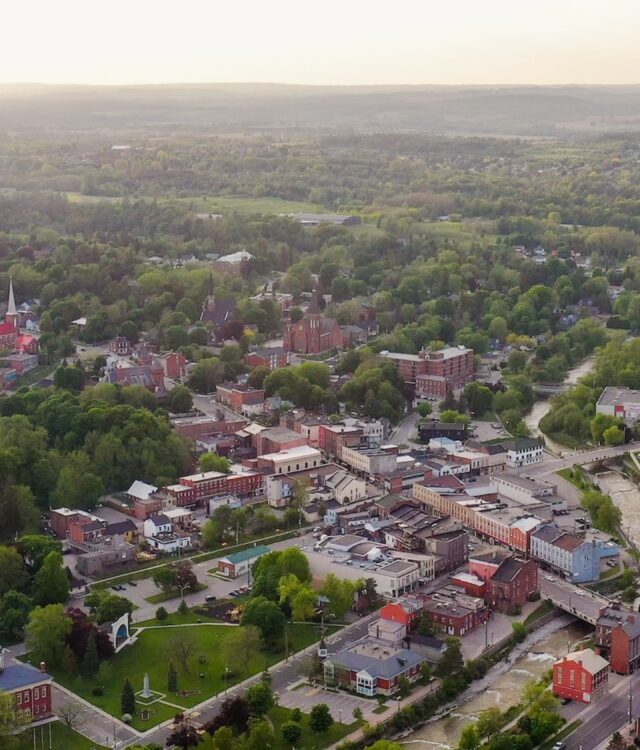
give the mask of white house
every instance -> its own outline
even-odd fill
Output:
[[[143,530],[144,536],[148,539],[157,535],[160,534],[170,533],[173,529],[173,523],[165,514],[155,514],[144,520]]]

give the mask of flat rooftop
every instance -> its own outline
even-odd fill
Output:
[[[634,390],[622,387],[605,387],[597,403],[601,405],[607,405],[611,406],[622,403],[627,403],[640,404],[640,390]]]
[[[281,451],[269,454],[264,454],[258,458],[262,460],[283,460],[290,459],[320,457],[321,453],[319,450],[305,445],[281,450]],[[297,433],[295,437],[300,437]]]

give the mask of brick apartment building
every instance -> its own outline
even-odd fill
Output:
[[[445,397],[448,392],[461,388],[467,383],[473,381],[475,377],[475,356],[473,350],[461,346],[447,348],[434,352],[423,350],[417,355],[392,352],[381,352],[380,355],[390,360],[395,365],[406,382],[410,385],[415,387],[416,396],[420,398]]]
[[[288,366],[290,361],[290,356],[288,351],[282,347],[276,347],[272,348],[266,348],[260,349],[247,353],[245,357],[245,361],[248,367],[253,368],[260,366],[266,367],[271,370]]]

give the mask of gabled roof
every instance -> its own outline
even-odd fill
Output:
[[[259,545],[227,556],[220,560],[225,560],[233,564],[237,564],[244,561],[253,559],[270,552],[270,548],[264,545]]]
[[[588,648],[569,653],[554,664],[562,664],[564,660],[576,662],[580,662],[582,667],[592,675],[593,675],[609,667],[609,663],[604,658],[597,654],[592,650]]]
[[[35,668],[25,664],[11,664],[4,669],[0,674],[0,691],[5,691],[9,692],[21,688],[44,683],[52,680],[51,676]]]
[[[517,576],[524,566],[525,562],[521,560],[517,560],[513,558],[508,558],[503,561],[495,572],[491,579],[493,581],[506,582],[510,582]]]
[[[127,491],[127,494],[139,499],[148,499],[150,495],[158,491],[158,488],[154,486],[138,480],[135,480]]]

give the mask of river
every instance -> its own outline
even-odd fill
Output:
[[[583,623],[575,622],[546,636],[513,663],[504,669],[502,673],[478,694],[462,704],[446,717],[425,725],[401,743],[412,750],[449,750],[456,747],[463,727],[469,722],[476,719],[480,711],[492,707],[499,707],[502,712],[518,702],[526,682],[532,678],[538,678],[552,667],[553,662],[571,650],[578,648],[580,642],[591,635],[593,629]]]
[[[542,419],[549,411],[551,407],[551,401],[548,399],[541,399],[535,402],[530,412],[524,417],[524,421],[533,436],[540,436],[539,424]],[[595,356],[589,356],[578,365],[568,372],[562,384],[571,387],[576,385],[579,379],[590,372],[593,368],[595,364]],[[552,452],[559,454],[565,448],[545,436],[545,441],[548,449]]]

